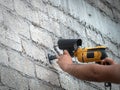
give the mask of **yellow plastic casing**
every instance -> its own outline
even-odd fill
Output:
[[[106,49],[106,47],[104,46],[96,46],[98,47],[90,48],[79,48],[74,52],[74,56],[77,57],[78,61],[83,62],[100,62],[101,60],[102,54],[101,49]]]

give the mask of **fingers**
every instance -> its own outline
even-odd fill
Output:
[[[68,62],[72,63],[72,59],[68,51],[66,50],[64,50],[63,54],[62,54],[58,56],[57,55],[58,62],[57,60],[58,65],[60,62],[68,63]]]
[[[64,50],[63,54],[65,55],[69,55],[70,56],[69,52],[66,50]]]
[[[66,49],[65,51],[64,49],[63,54],[58,55],[57,58],[58,60],[61,56],[66,55],[70,55],[68,51]]]
[[[102,60],[101,63],[102,65],[106,65],[106,61],[104,60]]]
[[[60,59],[67,55],[68,56],[70,56],[69,52],[66,50],[65,51],[64,49],[63,54],[58,55],[57,58],[58,59]]]
[[[108,65],[109,63],[109,65],[114,64],[116,63],[112,60],[114,59],[108,58],[104,58],[106,59],[102,60],[102,64],[104,65]]]
[[[64,55],[68,54],[68,51],[66,50],[65,49],[63,53]]]
[[[59,60],[65,55],[62,54],[60,55],[58,55],[57,58]]]

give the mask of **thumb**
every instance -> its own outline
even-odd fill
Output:
[[[63,54],[65,55],[69,55],[70,56],[69,52],[66,50],[64,50]]]

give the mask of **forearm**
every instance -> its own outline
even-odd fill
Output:
[[[97,70],[94,68],[97,67],[93,64],[84,64],[86,65],[80,64],[82,65],[78,64],[71,64],[70,66],[69,64],[65,71],[70,74],[78,78],[78,79],[92,81],[98,81],[97,79],[98,75],[97,77],[98,73]]]
[[[95,74],[96,74],[93,69],[93,64],[89,64],[87,65],[88,64],[84,65],[80,64],[82,65],[76,64],[70,64],[72,65],[68,65],[65,71],[70,74],[78,78],[79,79],[83,80],[96,81],[95,78]]]

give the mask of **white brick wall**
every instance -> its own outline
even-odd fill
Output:
[[[44,45],[49,48],[52,49],[53,47],[53,43],[52,38],[48,33],[44,31],[45,30],[41,28],[37,28],[32,25],[30,27],[31,36],[33,41],[38,42],[40,44]]]
[[[0,47],[0,59],[1,57],[0,63],[1,63],[8,66],[8,56],[6,51],[7,50],[3,48],[5,47]]]
[[[120,63],[120,39],[119,41],[120,35],[120,10],[119,5],[120,1],[118,0],[61,0],[4,0],[0,0],[0,90],[65,90],[104,90],[104,83],[99,83],[82,81],[77,79],[62,71],[54,60],[53,65],[49,64],[47,56],[48,52],[50,53],[54,53],[53,47],[57,42],[59,38],[64,38],[71,39],[81,38],[83,41],[83,47],[91,46],[95,46],[98,44],[104,45],[108,47],[109,52],[107,52],[109,57],[113,58],[118,63]],[[119,85],[113,84],[113,90],[120,90]]]
[[[21,56],[17,53],[10,51],[8,51],[9,61],[9,66],[16,69],[17,70],[23,72],[23,73],[28,75],[31,76],[35,76],[34,69],[35,71],[34,66],[34,64],[27,58],[25,58]]]
[[[38,78],[43,80],[47,82],[49,82],[54,85],[60,86],[59,82],[58,78],[59,80],[58,74],[52,71],[48,70],[43,67],[41,67],[37,65],[36,66],[36,73]]]
[[[52,87],[48,86],[43,83],[38,81],[39,80],[29,79],[29,82],[30,90],[52,90]]]
[[[27,55],[34,58],[34,59],[41,60],[45,60],[45,52],[41,49],[40,49],[37,47],[32,43],[30,42],[32,41],[22,40],[22,43],[24,51]]]
[[[14,4],[15,10],[18,14],[27,19],[33,22],[38,23],[39,23],[39,19],[37,18],[39,18],[38,13],[39,12],[28,3],[26,2],[28,1],[20,0],[14,0]]]
[[[27,79],[17,72],[8,68],[4,67],[2,67],[0,71],[1,73],[1,80],[3,84],[4,85],[14,90],[14,89],[17,90],[28,90],[28,84],[27,86],[28,82]],[[5,90],[7,90],[6,88]],[[3,90],[4,90],[4,89],[3,88]]]
[[[3,5],[8,8],[12,10],[14,10],[14,5],[13,0],[8,0],[10,1],[6,0],[0,0],[0,4]]]

